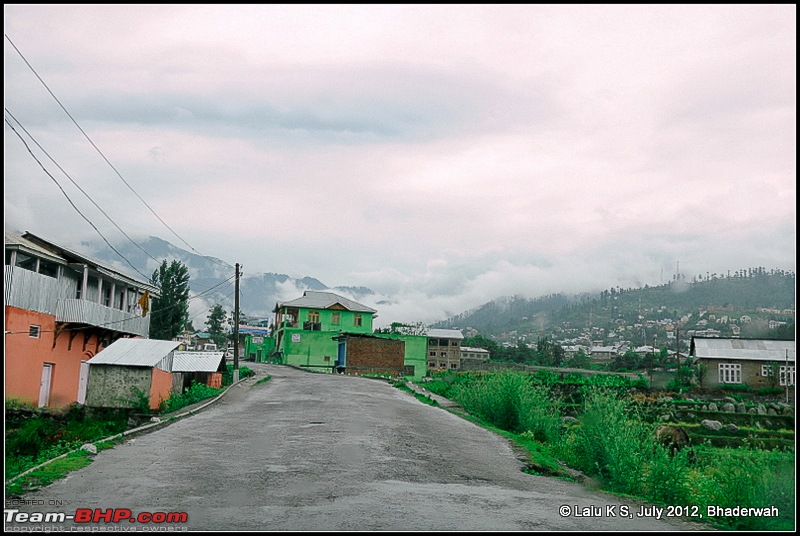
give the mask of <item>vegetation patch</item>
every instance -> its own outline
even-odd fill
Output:
[[[647,395],[613,385],[583,385],[580,389],[580,403],[571,402],[572,418],[564,415],[565,407],[556,395],[559,391],[547,374],[501,373],[455,373],[450,371],[432,377],[426,388],[459,403],[468,412],[525,448],[531,454],[526,472],[543,475],[556,475],[575,470],[597,482],[606,491],[647,501],[657,505],[697,505],[704,513],[707,506],[755,508],[777,507],[780,517],[716,517],[705,520],[716,528],[732,530],[794,530],[795,471],[793,430],[766,432],[753,428],[708,433],[697,425],[685,424],[696,434],[691,446],[672,452],[656,440],[653,415],[663,410],[662,404],[642,404]],[[714,445],[730,442],[722,449]]]
[[[16,496],[26,492],[34,491],[50,484],[65,477],[71,472],[89,465],[91,462],[90,454],[85,451],[79,450],[69,454],[63,458],[54,461],[12,482],[5,485],[5,492],[7,497]]]

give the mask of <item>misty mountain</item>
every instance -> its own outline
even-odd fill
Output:
[[[480,306],[437,323],[432,327],[473,329],[486,336],[502,337],[505,333],[535,338],[540,335],[575,332],[581,329],[599,328],[601,332],[613,331],[621,325],[640,325],[648,320],[669,318],[676,320],[688,316],[700,321],[702,311],[716,312],[716,316],[738,317],[746,313],[769,310],[782,312],[769,317],[794,323],[794,314],[782,314],[784,310],[795,310],[796,277],[793,272],[752,268],[723,275],[712,274],[687,282],[683,277],[661,286],[623,289],[617,287],[594,294],[567,295],[554,294],[533,299],[516,296],[498,298]]]
[[[228,313],[234,310],[235,278],[235,267],[219,259],[190,252],[153,235],[145,240],[137,242],[141,249],[129,242],[114,246],[141,273],[133,275],[131,266],[106,245],[92,242],[82,242],[81,248],[85,254],[111,265],[123,272],[148,280],[164,258],[168,263],[177,260],[187,267],[190,277],[189,284],[191,293],[189,314],[195,329],[203,329],[209,310],[219,303]],[[286,274],[270,273],[244,273],[240,278],[240,314],[270,319],[276,303],[299,298],[305,290],[330,291],[355,300],[367,299],[375,294],[370,288],[355,286],[336,287],[330,288],[314,277],[294,278]]]

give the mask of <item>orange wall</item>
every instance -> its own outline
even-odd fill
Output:
[[[153,368],[150,393],[150,409],[158,409],[162,400],[166,400],[171,396],[173,378],[171,373],[159,369]]]
[[[34,405],[38,404],[42,370],[44,363],[50,363],[54,365],[52,373],[49,407],[63,407],[77,401],[81,360],[89,360],[97,350],[97,332],[93,330],[80,330],[72,341],[71,350],[69,346],[71,333],[65,330],[57,337],[55,348],[53,344],[55,333],[55,316],[13,307],[5,306],[5,399],[13,398]],[[32,338],[27,334],[31,325],[39,325],[41,330],[39,338]],[[84,352],[84,341],[89,338]]]

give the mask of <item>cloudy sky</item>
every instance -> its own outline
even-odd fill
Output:
[[[27,230],[67,244],[102,239],[59,190],[56,180],[83,214],[112,242],[126,241],[116,225],[133,238],[155,235],[183,248],[243,265],[244,273],[273,272],[314,277],[329,285],[365,286],[396,298],[396,308],[380,316],[388,320],[434,321],[506,295],[536,296],[668,282],[678,269],[687,276],[760,266],[796,270],[796,5],[617,6],[507,6],[35,5],[4,5],[4,10],[4,205],[6,230]],[[78,190],[75,181],[114,223]]]

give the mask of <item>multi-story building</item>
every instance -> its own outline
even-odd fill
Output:
[[[333,293],[317,291],[305,291],[302,297],[287,302],[277,303],[274,310],[275,316],[275,348],[282,363],[311,368],[332,369],[337,358],[339,343],[332,338],[344,332],[370,334],[373,330],[373,319],[377,311],[369,307]]]
[[[460,330],[450,329],[428,329],[427,334],[428,339],[427,360],[428,368],[435,370],[458,370],[460,367],[461,355],[461,348],[460,346],[463,336]]]
[[[5,232],[5,398],[40,406],[63,407],[75,402],[84,403],[89,367],[87,361],[119,338],[148,337],[150,300],[156,296],[157,288],[146,281],[124,274],[118,270],[29,233],[21,235]]]
[[[391,347],[391,352],[399,352],[395,339],[403,342],[403,376],[420,379],[425,375],[425,336],[391,333],[373,334],[373,320],[377,313],[375,309],[330,292],[305,291],[301,298],[276,304],[274,326],[275,356],[282,363],[324,372],[369,373],[369,369],[401,369],[396,363],[390,366],[378,357]],[[364,348],[381,348],[373,354],[372,364]]]

